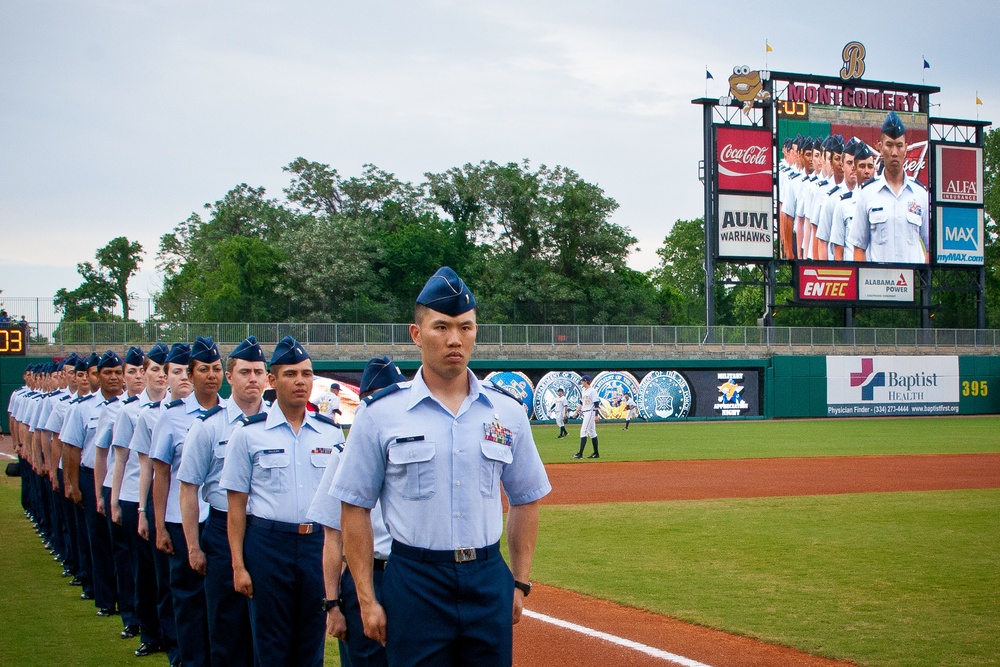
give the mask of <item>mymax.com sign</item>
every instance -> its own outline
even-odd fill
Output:
[[[827,380],[827,416],[869,416],[959,414],[959,362],[957,356],[828,356],[826,360]]]

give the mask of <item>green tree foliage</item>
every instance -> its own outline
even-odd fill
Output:
[[[660,258],[660,264],[652,273],[652,279],[660,295],[660,300],[665,306],[668,314],[665,323],[681,326],[704,325],[706,321],[705,300],[704,235],[704,218],[691,220],[676,220],[657,252]]]
[[[1000,129],[993,129],[985,135],[984,164],[985,179],[984,184],[985,222],[985,254],[987,327],[1000,327]]]
[[[130,242],[126,237],[117,237],[95,252],[96,264],[88,261],[77,264],[77,270],[84,282],[72,291],[61,287],[55,294],[54,304],[57,311],[63,314],[63,321],[113,321],[123,319],[127,320],[130,312],[128,282],[137,271],[142,258],[143,247],[137,242]],[[122,303],[123,317],[118,317],[111,313],[118,302]]]

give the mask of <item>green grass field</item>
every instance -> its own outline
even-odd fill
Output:
[[[958,491],[544,507],[532,579],[732,632],[868,665],[909,667],[927,665],[1000,665],[1000,567],[1000,490]],[[602,461],[850,455],[1000,452],[999,417],[917,419],[706,422],[633,425],[627,433],[612,423],[599,424]],[[136,642],[119,640],[120,620],[96,618],[92,604],[78,600],[79,589],[68,586],[20,510],[17,480],[3,478],[0,484],[0,552],[5,574],[0,592],[0,665],[91,665],[102,667],[137,664],[131,652]],[[571,424],[570,437],[558,440],[553,425],[532,428],[546,463],[601,464],[569,458],[580,442]],[[338,665],[336,644],[327,645],[327,665]]]

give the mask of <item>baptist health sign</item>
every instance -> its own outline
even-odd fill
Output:
[[[914,416],[959,413],[959,362],[957,356],[874,356],[827,356],[826,361],[828,416]]]

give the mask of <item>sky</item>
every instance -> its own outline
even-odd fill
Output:
[[[336,2],[329,0],[258,1],[116,0],[0,0],[0,296],[50,297],[58,289],[79,286],[76,263],[93,260],[96,249],[122,234],[145,246],[144,265],[129,287],[142,299],[156,292],[160,283],[155,258],[160,236],[241,182],[262,187],[279,199],[288,180],[281,168],[300,156],[330,165],[346,177],[359,174],[367,162],[417,184],[425,174],[484,160],[567,166],[620,204],[612,219],[638,238],[629,265],[644,272],[658,264],[656,252],[674,221],[703,215],[703,190],[697,174],[702,151],[701,109],[691,99],[726,95],[733,66],[837,76],[843,45],[856,39],[867,47],[865,79],[937,85],[931,115],[952,118],[1000,118],[1000,49],[995,48],[1000,2],[843,2],[863,9],[868,19],[837,18],[837,3],[716,2],[682,3],[663,0],[495,0],[489,3],[447,0]]]

